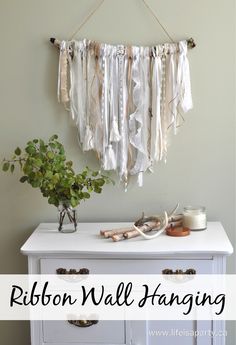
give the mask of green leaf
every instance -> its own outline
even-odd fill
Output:
[[[66,166],[70,168],[71,166],[72,168],[73,162],[72,161],[68,161],[64,164],[66,164]]]
[[[105,183],[104,179],[100,178],[95,180],[96,182],[99,186],[103,186]]]
[[[76,181],[78,184],[82,184],[83,182],[83,180],[80,174],[76,175]]]
[[[37,167],[41,167],[43,164],[41,159],[36,159],[34,163],[35,166]]]
[[[48,202],[50,204],[51,204],[55,205],[56,203],[56,198],[54,197],[49,197]]]
[[[27,162],[26,162],[23,167],[23,172],[27,175],[29,175],[32,171],[32,166]]]
[[[51,179],[53,175],[53,172],[49,170],[47,170],[45,174],[45,178]]]
[[[36,188],[40,187],[40,181],[38,180],[34,180],[31,182],[31,186],[34,188]]]
[[[31,171],[28,175],[30,179],[34,179],[36,175],[37,174],[33,171]]]
[[[20,182],[23,183],[27,181],[28,179],[28,177],[27,176],[23,176],[20,178]]]
[[[99,193],[99,195],[102,191],[102,188],[96,186],[94,189],[95,193]]]
[[[2,167],[2,170],[6,172],[7,171],[9,170],[10,164],[9,162],[5,162]]]
[[[40,180],[44,179],[43,178],[43,174],[39,171],[38,170],[35,174],[35,177]]]
[[[21,150],[18,146],[15,151],[14,151],[17,156],[20,156],[21,154]]]
[[[30,154],[35,154],[36,152],[36,148],[32,145],[30,145],[26,147],[25,151],[29,154],[32,155]]]
[[[53,149],[57,148],[56,147],[56,144],[54,143],[50,143],[49,146]]]
[[[42,139],[39,140],[40,147],[40,151],[43,153],[45,153],[47,151],[47,147]]]
[[[78,200],[76,198],[72,197],[70,200],[71,205],[72,207],[76,207],[78,204]]]
[[[10,168],[11,173],[13,173],[15,168],[14,164],[12,164]]]
[[[81,173],[83,174],[81,174],[84,179],[88,174],[88,171],[86,169]]]
[[[38,139],[34,139],[33,141],[36,145],[38,143]]]
[[[60,175],[57,173],[53,175],[52,177],[52,181],[55,185],[60,179]]]
[[[49,140],[50,141],[57,140],[58,139],[58,135],[54,134],[56,135],[51,136]]]
[[[60,155],[64,155],[65,153],[64,147],[62,147],[64,146],[60,147],[59,152]]]
[[[54,154],[52,151],[48,151],[47,153],[47,157],[50,159],[53,159],[55,155]]]
[[[77,197],[78,191],[77,192],[72,188],[70,188],[70,194],[75,197]]]
[[[92,174],[92,177],[94,177],[98,176],[99,172],[98,171],[94,171]]]
[[[90,198],[90,194],[86,192],[84,193],[83,194],[83,198],[88,199]]]

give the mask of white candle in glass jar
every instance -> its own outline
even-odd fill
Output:
[[[206,216],[205,207],[199,206],[200,207],[186,206],[188,207],[184,207],[183,216],[183,223],[184,227],[187,227],[191,230],[202,230],[206,229],[207,225],[207,221]]]

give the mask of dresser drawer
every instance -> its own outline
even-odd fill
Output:
[[[82,268],[87,268],[90,274],[162,274],[163,269],[170,269],[174,271],[179,270],[185,271],[188,269],[194,269],[199,274],[211,274],[213,267],[213,260],[204,259],[200,260],[188,259],[127,259],[80,259],[58,258],[40,259],[40,274],[56,274],[57,268],[63,268],[67,270],[74,269],[78,271]]]
[[[43,321],[42,327],[43,337],[44,343],[49,344],[53,344],[57,345],[62,344],[91,345],[98,344],[115,345],[126,344],[126,340],[125,321],[100,321],[96,324],[89,327],[83,328],[78,327],[74,325],[70,324],[66,321]]]
[[[203,274],[212,273],[213,260],[207,259],[119,259],[105,259],[49,258],[40,259],[40,273],[45,274],[55,274],[58,268],[63,268],[68,271],[72,269],[78,271],[82,268],[88,269],[90,274],[162,274],[163,269],[170,269],[174,271],[181,270],[194,269],[199,274]],[[89,345],[102,344],[106,345],[127,344],[127,324],[123,321],[99,321],[98,323],[87,328],[81,328],[70,324],[66,321],[43,321],[42,328],[44,344],[64,344]]]

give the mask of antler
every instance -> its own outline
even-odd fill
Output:
[[[160,229],[158,229],[158,232],[153,235],[148,235],[144,233],[134,224],[135,231],[136,229],[140,234],[142,236],[146,239],[153,239],[159,236],[166,228],[168,224],[168,216],[167,212],[164,212],[164,220],[162,220],[162,225]],[[160,221],[160,218],[157,219]]]
[[[143,211],[142,216],[142,217],[135,222],[134,225],[137,226],[141,226],[148,222],[153,222],[160,223],[161,221],[161,216],[157,215],[158,216],[145,216]]]
[[[137,226],[141,226],[148,222],[154,222],[161,223],[161,217],[160,215],[146,216],[144,215],[144,211],[142,214],[142,217],[135,222],[134,224],[137,228]],[[174,215],[177,210],[179,206],[179,203],[177,203],[174,209],[166,214],[169,216],[167,217],[170,218]]]
[[[168,225],[168,221],[170,217],[171,218],[178,208],[179,207],[179,203],[178,202],[174,209],[170,212],[168,214],[165,210],[164,214],[164,218],[159,215],[155,216],[151,216],[147,217],[142,212],[142,217],[135,222],[134,225],[134,229],[138,231],[145,239],[153,239],[157,237],[165,230]],[[138,228],[148,222],[156,222],[157,224],[157,228],[155,228],[159,231],[153,235],[148,235],[146,234],[141,230]]]
[[[173,216],[179,207],[179,203],[177,203],[175,207],[172,211],[168,213],[168,216],[169,218]]]

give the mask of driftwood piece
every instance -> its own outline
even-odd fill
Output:
[[[187,39],[187,43],[188,49],[192,49],[196,47],[196,44],[193,38],[189,38],[191,39]],[[52,38],[48,39],[50,40],[50,42],[58,48],[60,45],[60,41],[58,39],[50,37]]]
[[[106,238],[112,237],[114,235],[122,234],[128,231],[129,231],[133,230],[133,227],[129,227],[125,228],[121,228],[108,230],[102,230],[101,229],[100,234]]]
[[[134,224],[135,226],[139,227],[144,225],[145,223],[152,222],[160,223],[160,216],[145,216],[144,213],[143,213],[141,218],[137,220]]]
[[[155,223],[155,225],[153,226],[148,224],[144,224],[144,226],[139,229],[143,230],[141,231],[145,233],[155,229],[158,230],[158,229],[160,225],[160,223]],[[141,235],[140,234],[136,229],[131,230],[133,231],[129,231],[123,234],[123,236],[127,239],[133,238]]]
[[[111,236],[112,240],[115,242],[122,241],[120,240],[124,240],[127,238],[125,238],[123,233],[119,234],[115,234]]]
[[[123,233],[115,234],[111,236],[112,240],[116,242],[119,241],[136,237],[140,235],[140,234],[136,229],[132,228],[130,228],[132,229]],[[145,224],[139,228],[144,233],[148,232],[155,229],[158,229],[160,224],[159,222],[150,222],[149,224]]]

